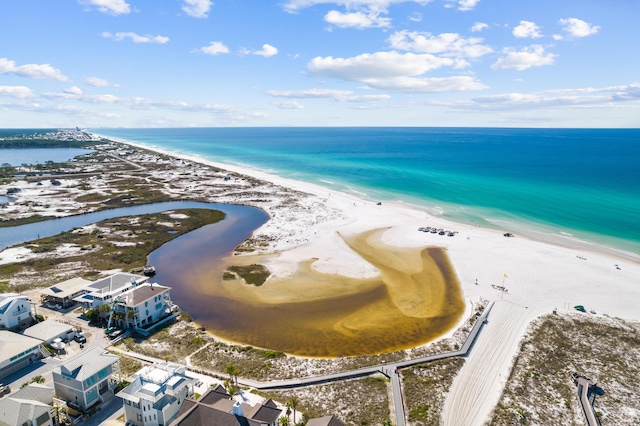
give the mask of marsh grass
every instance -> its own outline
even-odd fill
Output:
[[[256,286],[260,286],[265,283],[265,282],[270,275],[270,271],[263,265],[259,264],[252,264],[250,265],[239,265],[229,266],[228,270],[243,279],[244,279],[247,284]]]
[[[349,426],[381,425],[392,417],[389,408],[388,390],[389,380],[381,376],[373,376],[365,378],[356,379],[309,387],[293,390],[260,392],[261,395],[279,401],[290,401],[293,396],[298,398],[297,412],[302,413],[306,419],[333,415],[337,417]]]
[[[68,264],[74,264],[75,276],[92,276],[91,272],[118,269],[130,271],[142,268],[146,263],[148,254],[174,238],[201,227],[222,220],[225,216],[223,212],[207,209],[185,209],[173,211],[184,214],[187,218],[177,219],[164,213],[149,214],[117,218],[98,222],[93,230],[76,229],[53,236],[25,243],[24,246],[29,247],[32,252],[43,254],[42,257],[21,262],[0,265],[0,280],[10,279],[20,274],[32,276],[34,280],[29,287],[40,287],[48,285],[45,276],[55,279],[56,274],[51,274],[52,267]],[[170,222],[176,224],[172,229],[177,233],[169,234],[165,226],[158,226],[158,222]],[[64,245],[77,249],[62,255],[56,250]]]
[[[409,367],[401,370],[403,390],[408,418],[413,426],[440,426],[440,419],[445,399],[454,378],[462,367],[464,359],[459,357],[455,357]]]

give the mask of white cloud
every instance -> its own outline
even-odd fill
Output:
[[[389,90],[407,93],[437,93],[459,91],[474,91],[488,88],[471,76],[453,76],[451,77],[436,78],[416,77],[400,77],[389,79],[375,81],[368,83],[371,87],[383,90]]]
[[[390,98],[390,96],[385,94],[375,95],[358,95],[351,91],[347,90],[323,89],[319,89],[310,89],[291,91],[285,91],[269,90],[265,92],[271,96],[298,99],[330,99],[342,102],[372,102],[386,100]]]
[[[315,57],[308,65],[308,69],[314,74],[352,81],[366,82],[370,80],[405,76],[407,75],[416,76],[441,67],[454,65],[454,60],[447,58],[443,58],[428,54],[400,53],[393,51],[389,52],[378,52],[371,54],[363,54],[349,58]]]
[[[131,13],[130,5],[123,0],[84,0],[80,3],[92,6],[96,6],[100,12],[114,15],[127,14]]]
[[[462,109],[494,111],[504,111],[561,108],[578,108],[611,107],[619,103],[634,101],[640,101],[640,83],[636,82],[629,85],[598,88],[559,89],[546,91],[541,93],[508,93],[484,96],[465,101],[458,101],[441,104],[447,106]]]
[[[392,90],[410,93],[430,93],[450,91],[479,90],[486,87],[470,76],[457,76],[442,78],[431,78],[419,77],[427,72],[446,66],[455,66],[459,64],[459,60],[426,54],[402,53],[392,52],[378,52],[371,54],[364,54],[349,58],[316,57],[308,65],[309,71],[313,74],[350,81],[366,83],[368,87],[384,90]]]
[[[446,0],[449,2],[444,6],[447,7],[455,7],[454,4],[457,5],[457,9],[461,11],[469,11],[474,9],[476,5],[481,1],[479,0]]]
[[[288,0],[283,5],[284,9],[289,12],[294,12],[320,4],[334,4],[343,6],[346,8],[363,8],[375,10],[387,9],[391,4],[410,3],[415,3],[425,5],[433,0]],[[476,2],[480,0],[471,0]]]
[[[421,22],[423,18],[421,13],[417,12],[415,12],[411,15],[410,15],[408,19],[414,22]]]
[[[48,78],[60,81],[68,81],[69,79],[60,72],[60,70],[54,68],[48,64],[27,64],[19,66],[16,66],[15,62],[6,58],[0,58],[0,74],[12,74],[37,79],[44,79]]]
[[[271,104],[281,109],[304,109],[304,105],[296,101],[286,101],[282,102],[274,102]]]
[[[371,10],[364,12],[362,11],[342,13],[335,10],[331,10],[326,14],[324,18],[327,23],[334,25],[340,28],[355,28],[359,29],[370,28],[385,28],[390,26],[391,20],[390,18],[382,17],[380,13],[386,13],[386,11],[371,11]]]
[[[544,48],[539,45],[532,45],[519,51],[514,51],[510,49],[505,49],[506,56],[499,58],[497,62],[490,67],[495,70],[502,69],[514,69],[520,71],[533,67],[537,67],[545,65],[550,65],[554,63],[554,59],[556,55],[549,53],[545,53]]]
[[[213,41],[207,46],[202,47],[197,51],[211,55],[225,54],[229,52],[229,48],[221,42],[217,41]]]
[[[257,55],[265,57],[271,57],[277,55],[278,51],[279,50],[275,47],[269,44],[264,44],[261,50],[253,52],[254,55]]]
[[[471,31],[474,32],[479,32],[485,29],[489,28],[489,25],[485,23],[481,22],[477,22],[471,27]]]
[[[493,51],[490,47],[480,44],[484,40],[481,38],[465,38],[456,33],[445,33],[435,36],[427,32],[411,32],[404,30],[395,33],[390,36],[388,40],[392,48],[420,53],[441,54],[445,56],[464,58],[476,58],[492,52]]]
[[[108,87],[110,86],[117,87],[120,85],[110,83],[108,80],[97,77],[89,77],[84,81],[89,85],[95,87]]]
[[[184,5],[183,3],[182,10],[188,15],[195,18],[206,18],[213,4],[210,0],[184,0]]]
[[[73,95],[80,95],[83,93],[81,89],[80,88],[76,86],[72,86],[72,87],[65,89],[64,88],[64,93],[70,94]]]
[[[167,37],[158,35],[157,36],[145,35],[139,35],[133,32],[118,32],[114,34],[107,32],[103,32],[102,35],[105,38],[111,38],[117,41],[122,41],[126,39],[130,39],[133,43],[147,43],[164,44],[171,40]]]
[[[513,31],[513,35],[518,38],[539,38],[543,36],[540,32],[540,27],[533,22],[524,20],[521,20],[518,26],[514,27]]]
[[[0,96],[7,96],[22,99],[32,98],[36,96],[33,93],[30,88],[23,86],[0,86]]]
[[[591,24],[577,18],[567,18],[565,19],[560,19],[559,23],[563,28],[564,31],[567,32],[570,37],[577,38],[585,37],[591,35],[596,34],[600,28],[600,27]]]

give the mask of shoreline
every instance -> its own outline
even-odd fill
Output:
[[[286,276],[293,273],[291,267],[302,259],[317,258],[312,267],[322,272],[367,277],[377,272],[364,267],[331,233],[340,232],[350,234],[385,227],[389,228],[382,236],[382,241],[392,246],[411,247],[434,245],[444,247],[460,281],[466,308],[461,318],[467,318],[473,302],[483,299],[496,302],[487,326],[454,382],[446,402],[443,414],[446,424],[483,424],[497,402],[505,385],[521,340],[532,320],[555,309],[572,311],[574,305],[581,304],[600,315],[605,314],[640,321],[636,300],[640,299],[640,262],[632,257],[621,263],[621,256],[605,252],[596,244],[588,248],[537,241],[520,236],[506,238],[499,231],[457,223],[430,215],[418,208],[395,202],[385,202],[379,206],[374,202],[305,182],[293,181],[261,171],[213,162],[194,155],[186,155],[135,143],[126,143],[131,145],[246,175],[310,194],[321,199],[325,207],[338,210],[340,214],[323,224],[313,223],[314,232],[309,232],[310,228],[300,229],[308,233],[299,244],[272,244],[268,250],[281,253],[278,257],[269,261],[267,267],[275,274]],[[422,226],[432,226],[458,231],[455,237],[426,234],[416,230]],[[276,230],[283,225],[278,217],[272,217],[257,233]],[[498,290],[493,286],[506,286],[507,294]],[[615,269],[614,264],[621,264],[622,270]],[[297,216],[302,222],[309,217]]]
[[[181,158],[243,175],[250,176],[270,183],[291,188],[316,195],[333,193],[362,202],[373,203],[381,201],[385,204],[422,212],[428,217],[438,219],[451,228],[459,227],[476,227],[500,233],[511,232],[518,236],[542,243],[580,251],[602,253],[640,264],[640,253],[624,244],[617,245],[606,237],[600,239],[598,234],[590,234],[586,231],[564,229],[555,225],[541,222],[512,219],[505,216],[491,216],[490,210],[481,207],[473,212],[485,223],[475,225],[471,216],[466,220],[445,211],[470,208],[468,206],[458,205],[427,199],[422,203],[408,196],[408,200],[389,198],[373,198],[368,194],[353,188],[348,191],[341,189],[335,189],[321,184],[284,177],[273,172],[245,164],[216,162],[197,154],[184,153],[148,144],[112,137],[92,132],[90,133],[108,140],[174,157]],[[575,235],[580,232],[586,235]],[[332,181],[327,181],[328,186]],[[444,209],[439,205],[445,205]]]
[[[338,234],[349,235],[385,228],[380,241],[390,246],[409,248],[435,246],[444,248],[459,280],[465,303],[465,311],[453,329],[441,337],[448,337],[469,315],[472,303],[481,300],[495,301],[489,321],[456,379],[448,398],[444,417],[452,424],[473,424],[455,416],[469,415],[481,425],[497,401],[508,376],[520,341],[529,323],[534,319],[553,310],[573,310],[572,306],[580,304],[601,314],[640,320],[637,302],[640,298],[640,265],[637,261],[621,262],[620,257],[599,251],[596,245],[591,251],[531,240],[525,237],[505,238],[500,231],[452,222],[401,203],[387,202],[378,205],[374,202],[309,183],[289,180],[265,172],[217,163],[199,157],[155,149],[142,144],[119,142],[124,144],[221,169],[215,182],[219,183],[227,171],[259,179],[266,183],[258,187],[260,198],[241,198],[238,194],[243,181],[229,182],[230,191],[219,197],[205,193],[213,201],[225,203],[239,202],[262,208],[271,216],[266,224],[254,231],[253,236],[269,244],[257,254],[280,253],[264,262],[271,272],[280,277],[292,276],[301,260],[316,259],[311,267],[323,273],[363,278],[376,276],[379,272],[351,251]],[[417,228],[429,225],[459,232],[453,237],[422,233]],[[205,185],[212,182],[213,176],[188,177],[189,182]],[[173,187],[169,194],[176,197],[183,195],[186,188]],[[509,292],[498,291],[495,286],[505,286]],[[170,173],[189,170],[185,167]],[[617,270],[614,265],[620,263],[621,269]]]

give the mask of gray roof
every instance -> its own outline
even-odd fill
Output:
[[[31,384],[0,400],[0,424],[6,424],[12,426],[20,426],[46,413],[50,412],[54,392],[52,388],[43,385],[35,384]]]
[[[49,287],[41,291],[41,294],[52,296],[62,299],[66,297],[70,296],[86,288],[91,282],[87,280],[78,277],[71,279],[67,280]]]
[[[0,362],[4,361],[25,351],[41,344],[40,340],[5,330],[0,330]]]
[[[79,381],[83,381],[97,373],[99,371],[119,361],[120,357],[117,355],[111,354],[103,349],[96,347],[92,347],[71,358],[61,365],[55,368],[53,371],[72,378]]]
[[[205,425],[228,426],[260,426],[275,421],[282,411],[274,407],[273,402],[269,400],[264,404],[260,404],[253,407],[246,404],[242,404],[243,409],[245,416],[234,415],[232,412],[235,400],[230,399],[223,387],[219,386],[215,389],[211,389],[206,392],[199,401],[195,401],[185,400],[185,405],[180,411],[176,421],[171,425],[180,426],[200,426]]]
[[[73,330],[73,326],[55,321],[51,320],[45,320],[30,327],[23,331],[23,335],[35,338],[44,341],[48,341],[57,337],[63,334],[67,334]]]
[[[123,289],[131,286],[132,281],[135,281],[138,285],[148,280],[148,277],[126,273],[117,273],[113,275],[93,282],[86,287],[89,292],[94,292],[106,294],[112,293],[114,291]]]

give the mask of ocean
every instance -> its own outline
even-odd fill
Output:
[[[582,244],[587,247],[595,243],[640,259],[640,129],[521,129],[499,128],[221,128],[93,129],[96,134],[185,154],[196,155],[209,160],[259,169],[292,179],[309,182],[377,201],[397,201],[413,205],[433,215],[439,215],[457,222],[503,230],[537,239]]]

